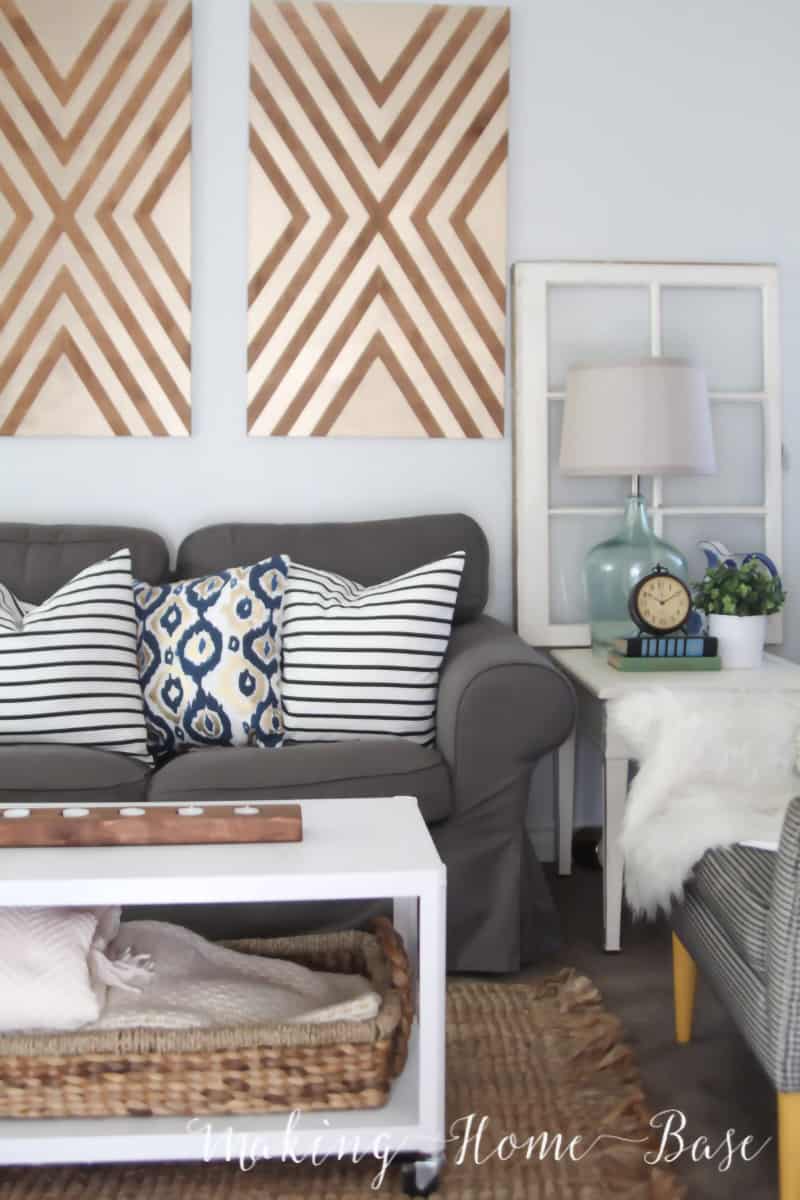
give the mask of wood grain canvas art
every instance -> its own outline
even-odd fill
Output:
[[[251,9],[251,132],[249,330],[249,431],[254,435],[483,438],[503,435],[506,248],[506,179],[509,71],[509,11],[504,8],[381,3],[318,3],[254,0]]]
[[[0,0],[0,435],[182,436],[190,430],[190,245],[191,3],[179,0]]]

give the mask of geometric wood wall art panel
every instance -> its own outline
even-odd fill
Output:
[[[191,3],[179,0],[0,0],[0,435],[164,436],[188,434],[190,427],[190,313]]]
[[[254,0],[251,9],[251,127],[248,429],[255,435],[483,438],[503,435],[509,58],[508,8],[371,3],[300,3]]]

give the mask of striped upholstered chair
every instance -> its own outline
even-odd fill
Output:
[[[679,1044],[690,1041],[697,969],[701,968],[752,1049],[778,1093],[778,1144],[781,1200],[800,1200],[800,798],[792,801],[785,820],[777,852],[738,846],[708,852],[697,866],[683,902],[672,914],[676,1036]]]

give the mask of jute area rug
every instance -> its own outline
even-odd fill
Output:
[[[600,995],[588,979],[569,971],[536,985],[454,981],[448,987],[448,1055],[447,1120],[451,1138],[439,1195],[444,1200],[678,1200],[685,1194],[669,1171],[646,1163],[650,1116],[631,1051],[625,1046],[619,1021],[603,1009]],[[242,1170],[238,1163],[4,1169],[0,1173],[0,1200],[364,1200],[371,1196],[398,1198],[404,1194],[398,1163],[387,1168],[380,1182],[380,1162],[344,1163],[333,1159],[319,1165],[257,1161],[251,1170]],[[215,1132],[224,1129],[224,1116],[215,1121]]]

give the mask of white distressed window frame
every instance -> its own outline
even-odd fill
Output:
[[[760,289],[762,301],[763,390],[756,392],[711,392],[711,400],[760,405],[763,411],[764,445],[764,504],[759,506],[664,506],[661,477],[653,478],[650,512],[655,532],[661,537],[665,516],[756,516],[765,519],[765,551],[782,567],[782,420],[778,270],[770,265],[708,264],[641,262],[518,262],[512,269],[512,338],[513,376],[515,596],[517,629],[532,645],[557,647],[590,645],[590,625],[553,622],[550,611],[550,517],[555,516],[622,516],[622,507],[550,507],[549,402],[564,395],[549,389],[548,352],[548,289],[565,285],[648,287],[650,300],[650,352],[656,356],[661,353],[661,292],[666,287]],[[772,644],[782,641],[782,620],[771,617],[767,640]]]

